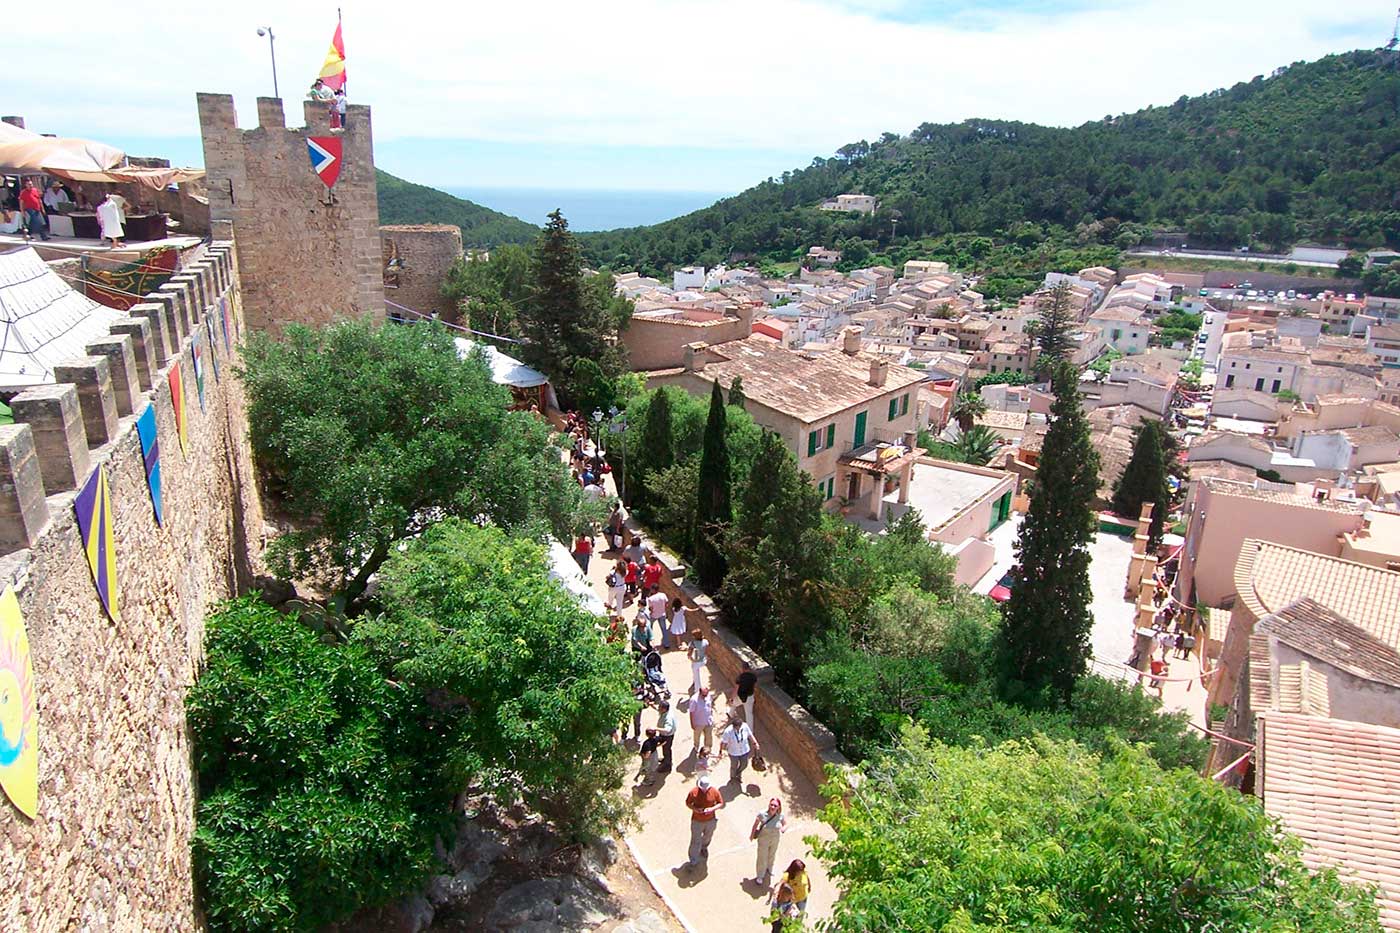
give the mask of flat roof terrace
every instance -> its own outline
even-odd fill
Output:
[[[988,496],[1011,475],[921,458],[913,466],[907,503],[898,503],[898,490],[892,491],[883,497],[880,513],[898,519],[911,509],[917,509],[927,530],[931,533],[940,529],[966,510]],[[878,521],[851,516],[866,531],[878,533],[886,527],[883,519]]]

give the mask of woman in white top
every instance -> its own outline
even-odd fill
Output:
[[[668,624],[672,642],[674,647],[681,648],[687,631],[685,609],[679,597],[672,599],[669,609],[670,617]],[[694,689],[690,692],[694,694]]]
[[[123,223],[125,218],[120,205],[113,195],[109,194],[98,207],[96,212],[98,221],[101,228],[101,238],[110,241],[111,248],[117,248],[124,235]]]
[[[751,831],[751,838],[757,842],[757,853],[755,881],[766,888],[770,884],[780,839],[788,824],[779,798],[775,797],[769,800],[767,810],[756,815]]]

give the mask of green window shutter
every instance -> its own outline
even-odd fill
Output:
[[[820,433],[819,431],[813,431],[809,433],[808,456],[812,456],[817,453]]]
[[[889,403],[889,410],[887,420],[892,421],[897,417],[899,402],[898,397],[891,399]]]
[[[834,423],[826,427],[826,447],[831,448],[835,446],[835,427]]]
[[[856,414],[854,430],[853,447],[859,447],[865,444],[868,411],[863,411]]]
[[[907,393],[901,397],[900,414],[904,415],[908,413],[909,407],[910,394]]]

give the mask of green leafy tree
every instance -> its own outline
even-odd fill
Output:
[[[1162,540],[1165,521],[1171,502],[1171,492],[1168,482],[1167,451],[1164,436],[1167,432],[1161,421],[1146,420],[1134,430],[1134,442],[1131,457],[1113,490],[1112,507],[1117,514],[1136,521],[1144,504],[1149,502],[1154,503],[1149,530],[1149,553],[1155,553]]]
[[[1031,491],[1030,507],[1016,542],[1017,564],[1002,627],[1001,673],[1010,696],[1024,690],[1036,696],[1047,690],[1051,702],[1068,702],[1076,679],[1085,672],[1092,618],[1090,614],[1089,547],[1097,526],[1093,503],[1098,484],[1098,455],[1091,443],[1078,392],[1076,371],[1063,363],[1052,374],[1055,399]]]
[[[296,324],[287,329],[285,342],[254,333],[245,348],[243,376],[247,387],[253,448],[283,509],[295,519],[294,529],[276,538],[267,554],[268,565],[285,578],[315,576],[344,597],[353,612],[359,609],[368,583],[399,541],[411,537],[445,514],[483,517],[505,527],[530,533],[567,535],[591,509],[571,480],[541,421],[525,413],[507,411],[509,393],[493,383],[482,353],[459,360],[450,333],[440,325],[374,326],[366,321],[346,321],[315,330]]]
[[[634,509],[646,516],[651,497],[646,489],[647,475],[666,470],[675,463],[675,449],[671,395],[672,390],[662,387],[652,393],[645,410],[645,419],[637,450],[629,460],[629,488]]]
[[[986,413],[988,405],[978,392],[972,391],[966,391],[958,394],[955,398],[951,413],[962,431],[967,432],[973,428],[975,419]]]
[[[695,524],[694,559],[693,564],[700,584],[709,591],[715,591],[723,581],[726,565],[722,547],[724,533],[732,518],[730,469],[727,442],[727,423],[725,402],[719,384],[716,380],[713,385],[699,468],[699,485]]]
[[[614,726],[632,713],[631,663],[620,648],[600,638],[596,619],[550,576],[545,549],[536,542],[508,536],[499,529],[451,519],[433,525],[384,566],[380,599],[384,614],[359,623],[352,633],[353,643],[365,646],[391,681],[428,698],[434,709],[452,717],[437,739],[448,757],[448,770],[462,788],[472,782],[507,803],[518,798],[574,832],[595,831],[614,824],[624,811],[615,789],[621,785],[621,751],[609,738]]]
[[[832,799],[822,815],[836,830],[836,839],[816,843],[816,851],[843,892],[834,912],[834,927],[847,931],[955,931],[975,933],[1020,929],[1062,933],[1176,933],[1187,930],[1262,930],[1358,933],[1377,929],[1378,911],[1368,888],[1344,883],[1335,869],[1310,870],[1301,858],[1298,839],[1280,834],[1258,801],[1183,769],[1164,772],[1140,750],[1120,745],[1100,757],[1072,744],[1041,740],[957,749],[930,742],[921,730],[909,726],[892,749],[862,766],[861,781],[838,779],[825,790]]]
[[[1039,308],[1040,318],[1035,336],[1036,345],[1039,351],[1035,366],[1037,374],[1043,376],[1051,372],[1058,363],[1067,360],[1072,352],[1071,336],[1076,321],[1070,302],[1069,284],[1063,282],[1053,288]]]
[[[741,377],[736,375],[732,381],[729,389],[728,398],[728,404],[732,407],[740,408],[741,409],[745,408],[746,398],[743,388]]]
[[[953,445],[957,453],[958,461],[980,466],[988,464],[1002,444],[1000,437],[988,427],[981,425],[977,425],[960,435]]]
[[[205,666],[185,700],[198,784],[193,860],[203,908],[211,929],[245,931],[316,930],[361,908],[381,904],[417,888],[434,868],[434,839],[449,827],[451,797],[460,789],[446,766],[447,748],[437,730],[451,727],[457,712],[446,708],[430,716],[422,695],[385,680],[361,645],[325,644],[313,630],[250,596],[221,605],[206,621]]]
[[[492,250],[487,258],[478,253],[459,260],[450,268],[442,286],[442,293],[456,304],[462,317],[473,329],[505,337],[518,336],[518,321],[521,309],[530,301],[531,252],[523,246],[509,245]]]

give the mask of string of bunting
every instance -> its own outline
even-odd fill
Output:
[[[12,587],[6,586],[0,594],[0,788],[20,813],[33,820],[38,814],[39,716],[30,645],[19,602]],[[114,624],[121,621],[112,491],[105,462],[91,472],[73,502],[83,553],[104,611]],[[156,526],[165,527],[156,405],[154,401],[147,403],[135,423]],[[192,341],[192,357],[202,412],[204,408],[203,343],[207,342],[216,382],[220,380],[215,320],[207,314],[203,326],[195,331]],[[188,427],[181,366],[177,357],[168,377],[177,435],[183,455],[189,455]],[[226,350],[231,353],[235,334],[227,296],[218,298],[218,321]]]

